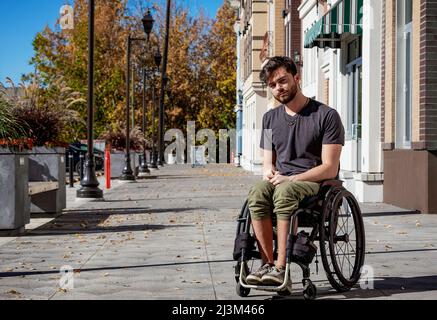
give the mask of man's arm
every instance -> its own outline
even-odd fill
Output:
[[[275,174],[276,153],[274,151],[270,150],[263,149],[263,179],[269,181]]]
[[[322,145],[322,164],[302,174],[290,177],[290,181],[300,181],[317,182],[321,182],[327,180],[333,179],[337,176],[340,164],[340,158],[342,149],[342,145]]]
[[[288,181],[296,181],[317,182],[321,182],[327,180],[334,179],[337,175],[339,167],[340,161],[340,157],[342,149],[342,145],[323,145],[322,150],[322,164],[302,174],[297,175],[289,177],[285,177],[276,172],[274,177],[268,180],[275,186]]]

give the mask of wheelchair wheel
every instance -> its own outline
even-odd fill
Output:
[[[327,276],[329,283],[339,292],[344,292],[349,290],[359,281],[361,273],[361,269],[364,263],[365,249],[365,238],[364,225],[358,203],[352,194],[343,188],[341,190],[337,190],[332,193],[325,209],[323,213],[322,222],[320,226],[320,243],[322,260]]]

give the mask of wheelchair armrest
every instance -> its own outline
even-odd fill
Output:
[[[321,187],[328,186],[336,187],[340,187],[343,186],[343,182],[342,180],[338,180],[332,179],[334,180],[328,180],[324,181],[321,183]]]

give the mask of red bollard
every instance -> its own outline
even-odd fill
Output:
[[[110,153],[110,149],[108,146],[105,151],[105,168],[106,184],[106,188],[109,189],[111,188],[111,166]]]

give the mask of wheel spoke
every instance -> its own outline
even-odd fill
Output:
[[[345,259],[346,255],[346,253],[343,249],[343,246],[341,247],[342,251],[342,256],[343,254],[341,265],[341,269],[343,273]]]
[[[351,261],[351,257],[355,257],[355,254],[351,254],[348,249],[349,249],[349,245],[346,245],[346,252],[343,247],[343,246],[338,245],[339,249],[340,252],[341,250],[341,254],[336,254],[337,256],[341,256],[342,254],[341,261],[341,270],[344,275],[345,266],[344,268],[344,264],[346,260],[347,262],[349,271],[348,278],[349,278],[352,276],[351,271],[351,267],[353,270],[354,265]]]

